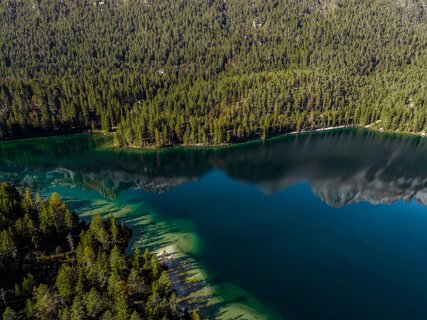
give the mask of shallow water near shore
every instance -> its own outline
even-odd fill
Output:
[[[382,134],[356,128],[294,135],[218,148],[173,148],[157,151],[113,148],[111,138],[98,135],[73,135],[0,143],[0,177],[29,185],[44,195],[58,191],[68,204],[86,220],[95,211],[114,215],[134,229],[134,235],[130,248],[147,246],[160,253],[165,250],[172,253],[183,298],[188,304],[196,306],[207,305],[204,311],[210,319],[415,319],[427,317],[424,303],[427,298],[427,143],[422,137]]]

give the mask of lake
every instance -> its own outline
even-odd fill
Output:
[[[172,148],[156,151],[113,148],[111,137],[81,134],[0,143],[0,179],[23,183],[44,195],[57,191],[71,207],[85,219],[98,210],[105,214],[113,214],[133,228],[134,235],[131,246],[149,246],[153,249],[173,249],[185,267],[181,270],[188,283],[192,303],[209,304],[205,311],[209,318],[268,319],[427,319],[427,192],[427,140],[419,137],[378,133],[360,129],[342,129],[288,136],[218,148]]]

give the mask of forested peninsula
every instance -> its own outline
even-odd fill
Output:
[[[89,224],[79,220],[78,216],[70,210],[56,192],[46,199],[34,195],[30,189],[16,187],[2,181],[0,188],[0,312],[3,320],[30,319],[58,319],[62,320],[87,319],[119,320],[156,319],[200,319],[198,312],[194,310],[190,313],[185,306],[180,306],[174,287],[164,263],[147,249],[142,254],[137,247],[133,256],[126,256],[125,251],[132,233],[131,229],[117,222],[113,215],[103,219],[99,213],[93,215],[92,220]]]
[[[249,1],[199,0],[120,0],[88,1],[63,0],[23,0],[0,2],[0,139],[4,139],[91,129],[115,132],[117,146],[156,147],[180,144],[193,145],[198,144],[211,145],[237,142],[290,132],[344,125],[367,126],[400,132],[422,132],[426,130],[427,101],[426,96],[427,72],[427,6],[424,0],[253,0]]]

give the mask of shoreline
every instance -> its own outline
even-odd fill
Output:
[[[122,149],[129,149],[147,151],[157,151],[175,148],[192,148],[196,149],[229,147],[257,141],[268,141],[269,139],[294,135],[327,131],[351,128],[358,129],[365,129],[380,133],[389,134],[394,134],[416,136],[423,138],[427,136],[427,132],[423,131],[417,132],[410,131],[386,130],[382,128],[374,127],[378,122],[366,125],[343,125],[320,128],[307,130],[295,131],[273,135],[266,138],[259,138],[249,139],[231,143],[209,144],[200,143],[196,144],[175,144],[159,147],[118,146],[112,142],[113,148]],[[74,129],[67,131],[59,132],[42,133],[29,136],[22,136],[14,138],[5,138],[0,140],[0,143],[9,143],[25,141],[35,139],[39,139],[55,137],[63,137],[82,134],[85,135],[92,135],[113,136],[114,132],[105,132],[101,130],[97,130],[95,131],[87,129]]]
[[[234,285],[226,283],[221,285],[231,292],[235,291],[244,293],[246,297],[244,301],[249,300],[248,303],[242,302],[237,302],[241,297],[237,296],[233,299],[225,299],[215,286],[209,282],[209,277],[201,265],[192,257],[183,252],[176,243],[173,243],[153,251],[158,257],[160,262],[164,264],[168,268],[168,272],[173,284],[173,287],[178,297],[178,304],[181,312],[193,309],[198,310],[201,315],[210,319],[217,319],[224,320],[233,319],[264,320],[280,317],[272,311],[267,309],[255,298]]]
[[[267,141],[274,138],[290,136],[301,134],[329,131],[354,128],[355,129],[362,129],[368,130],[379,133],[386,134],[392,134],[403,135],[416,136],[422,138],[427,137],[427,132],[423,131],[419,132],[399,131],[385,130],[382,128],[376,128],[372,126],[376,123],[366,125],[344,125],[327,127],[315,129],[297,131],[293,131],[285,133],[270,136],[264,139],[260,138],[250,139],[232,143],[210,144],[180,144],[158,147],[149,147],[127,146],[118,146],[114,143],[114,147],[118,149],[124,148],[125,149],[140,150],[149,152],[150,151],[157,151],[166,150],[174,148],[189,148],[198,149],[219,148],[236,146],[248,143],[262,141]]]
[[[90,219],[92,212],[97,211],[103,212],[107,215],[112,213],[121,222],[130,227],[134,233],[126,252],[130,254],[137,248],[150,248],[151,252],[158,255],[160,260],[165,260],[161,257],[166,250],[166,265],[178,298],[178,307],[181,311],[185,308],[198,310],[202,316],[208,319],[215,319],[224,320],[235,319],[262,320],[283,318],[267,307],[253,295],[232,283],[216,281],[215,275],[210,274],[201,261],[199,255],[202,245],[195,226],[187,220],[177,219],[168,220],[160,217],[156,210],[145,202],[139,203],[128,203],[129,198],[124,201],[118,199],[111,201],[98,194],[94,195],[94,191],[89,191],[74,189],[55,188],[46,189],[44,193],[59,192],[67,203],[77,198],[90,201],[82,206],[72,208],[79,214],[80,219],[86,220]]]
[[[357,128],[356,126],[344,125],[340,125],[342,126],[328,127],[309,130],[295,131],[289,132],[270,136],[266,138],[257,138],[244,140],[237,142],[231,143],[209,144],[200,143],[196,144],[180,144],[170,145],[159,147],[149,147],[127,146],[118,146],[114,143],[114,147],[120,149],[120,148],[129,149],[148,151],[154,151],[165,150],[173,148],[193,148],[197,149],[210,148],[217,148],[234,146],[252,142],[261,141],[266,141],[273,138],[299,134],[316,132],[325,131],[329,131],[338,129],[351,128]]]

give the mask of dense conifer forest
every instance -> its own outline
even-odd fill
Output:
[[[253,0],[249,1],[201,0],[116,0],[90,1],[63,0],[8,0],[0,2],[0,139],[87,129],[115,131],[116,143],[121,146],[157,147],[175,144],[219,144],[266,137],[287,132],[341,125],[369,125],[387,130],[422,132],[426,130],[427,96],[427,3],[422,0]]]
[[[191,314],[179,306],[172,282],[165,267],[158,258],[147,249],[143,254],[137,249],[132,257],[123,255],[133,231],[118,223],[113,216],[103,219],[100,214],[94,214],[90,225],[78,220],[78,216],[65,205],[58,194],[54,193],[47,200],[35,195],[28,189],[19,189],[7,183],[0,183],[0,313],[4,320],[23,319],[59,319],[63,320],[100,319],[134,320],[141,319],[200,319],[198,313],[194,310]]]

